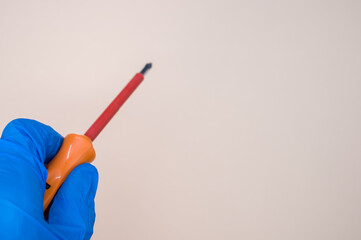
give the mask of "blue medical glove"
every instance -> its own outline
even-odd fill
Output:
[[[91,239],[95,217],[94,202],[98,181],[98,174],[96,168],[89,164],[83,164],[77,167],[72,171],[59,190],[55,197],[49,212],[48,219],[44,220],[43,209],[43,200],[47,176],[47,171],[44,164],[48,163],[56,154],[64,139],[50,127],[33,120],[23,119],[17,119],[9,123],[4,130],[0,140],[0,239],[44,239],[48,240],[57,239]]]

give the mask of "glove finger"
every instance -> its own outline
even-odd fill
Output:
[[[27,213],[37,217],[41,217],[43,210],[42,204],[44,195],[47,173],[44,163],[50,160],[57,152],[62,142],[62,137],[50,127],[38,122],[34,120],[22,119],[16,119],[9,123],[4,130],[0,142],[0,199],[2,203],[11,205],[14,210]]]
[[[62,136],[49,126],[46,125],[34,120],[26,119],[15,119],[8,124],[3,131],[1,139],[15,144],[24,151],[28,154],[34,156],[43,163],[47,163],[55,156],[59,149],[61,145],[63,140]]]
[[[94,198],[96,193],[98,182],[98,173],[95,167],[87,163],[78,166],[71,172],[61,187],[55,197],[49,212],[48,219],[49,224],[54,228],[54,230],[60,233],[68,239],[90,239],[93,232],[93,227],[95,219],[95,213]]]

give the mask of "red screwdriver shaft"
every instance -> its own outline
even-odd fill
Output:
[[[141,72],[136,74],[118,95],[109,105],[87,131],[84,135],[88,136],[93,142],[97,136],[109,122],[129,97],[131,95],[144,79],[144,74],[152,67],[152,63],[148,63],[143,69]]]

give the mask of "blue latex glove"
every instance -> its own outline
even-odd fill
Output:
[[[43,200],[47,176],[47,171],[44,165],[54,157],[62,143],[63,138],[50,127],[33,120],[23,119],[18,119],[9,123],[4,130],[0,140],[0,239],[44,239],[48,240],[57,239],[91,239],[95,217],[94,202],[98,181],[98,174],[96,168],[89,164],[82,164],[73,170],[63,184],[55,197],[49,212],[48,220],[44,220],[43,209]]]

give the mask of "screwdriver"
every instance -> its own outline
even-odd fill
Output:
[[[80,164],[92,162],[95,158],[95,152],[92,143],[103,129],[117,112],[124,103],[140,84],[143,81],[145,73],[153,66],[149,62],[140,72],[135,75],[104,111],[85,133],[84,135],[72,134],[68,134],[64,139],[59,151],[46,167],[48,172],[48,175],[46,183],[46,188],[44,196],[43,208],[44,212],[46,211],[60,187],[73,169]]]

